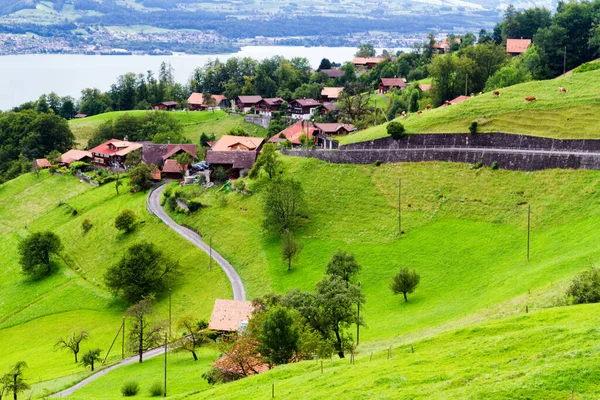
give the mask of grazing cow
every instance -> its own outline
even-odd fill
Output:
[[[421,115],[422,113],[423,112],[419,110],[417,113],[417,115]]]
[[[402,117],[406,117],[407,115],[408,114],[404,111],[402,111],[401,115]]]
[[[484,92],[479,92],[478,95],[482,95],[483,93]]]
[[[536,101],[536,97],[532,96],[529,96],[525,97],[525,102],[528,103],[535,101]]]
[[[563,93],[567,93],[567,89],[564,87],[560,87],[559,89],[558,87],[558,92],[562,94]]]
[[[494,96],[496,97],[500,97],[500,92],[498,90],[494,90],[493,93]]]
[[[431,109],[431,104],[427,104],[426,108],[427,110]]]

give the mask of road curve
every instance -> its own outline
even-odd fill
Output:
[[[199,248],[207,254],[211,254],[210,247],[202,239],[200,235],[190,229],[176,223],[164,210],[160,203],[161,194],[165,188],[165,183],[163,185],[152,191],[148,198],[147,206],[149,211],[159,218],[173,230]],[[232,286],[234,300],[246,301],[246,296],[244,287],[240,277],[231,264],[212,248],[212,257],[225,272]]]

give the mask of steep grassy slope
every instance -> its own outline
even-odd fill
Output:
[[[421,340],[392,349],[392,358],[387,360],[387,350],[375,352],[371,361],[368,353],[358,357],[354,365],[349,365],[348,360],[335,360],[333,368],[328,359],[324,363],[324,374],[320,370],[320,364],[311,361],[279,367],[267,373],[201,392],[193,398],[202,399],[265,399],[271,396],[272,384],[275,384],[275,398],[292,399],[321,399],[328,398],[361,399],[367,398],[388,399],[570,399],[573,390],[576,399],[596,399],[600,386],[596,377],[600,371],[600,331],[593,316],[600,311],[598,304],[552,309],[471,326]]]
[[[191,112],[175,111],[170,114],[179,120],[183,127],[184,135],[194,143],[198,143],[201,133],[211,134],[214,133],[218,138],[229,131],[233,128],[243,128],[251,135],[263,137],[267,134],[265,129],[256,125],[245,122],[243,117],[239,116],[232,116],[222,111],[210,112]],[[95,129],[105,121],[114,119],[126,113],[137,116],[144,115],[150,111],[138,110],[131,111],[121,111],[105,113],[82,119],[74,119],[69,121],[69,125],[75,136],[80,148],[84,147],[93,134]]]
[[[113,298],[103,287],[102,276],[107,267],[115,263],[128,246],[144,239],[157,244],[170,258],[180,261],[182,268],[182,278],[173,289],[173,319],[185,313],[208,319],[215,297],[228,298],[232,295],[229,283],[220,269],[208,270],[208,256],[180,238],[155,217],[149,215],[145,209],[146,193],[130,194],[124,186],[118,196],[111,184],[95,189],[70,176],[56,177],[44,171],[38,176],[28,174],[0,186],[0,226],[4,239],[0,244],[0,344],[0,372],[21,359],[28,363],[27,375],[31,383],[43,382],[34,388],[34,395],[41,395],[44,389],[57,389],[80,377],[85,372],[83,366],[74,364],[72,354],[54,351],[53,347],[58,337],[69,334],[76,329],[88,329],[92,339],[83,345],[82,351],[95,347],[103,349],[103,356],[108,349],[121,323],[126,304]],[[17,249],[18,241],[30,231],[36,231],[50,229],[60,236],[65,247],[57,272],[50,277],[39,281],[24,278],[20,273]],[[140,218],[140,224],[131,235],[121,235],[114,227],[114,217],[124,208],[132,208]],[[162,319],[167,317],[167,299],[160,297],[156,317]],[[94,226],[87,234],[81,231],[81,222],[88,217]],[[109,360],[120,359],[120,351],[114,349]],[[70,207],[79,212],[73,217]]]
[[[600,70],[544,81],[535,81],[501,89],[501,97],[496,97],[490,92],[452,106],[429,110],[420,115],[412,114],[405,118],[397,119],[405,126],[408,133],[444,133],[467,132],[469,124],[474,120],[478,120],[480,132],[504,131],[504,132],[563,138],[600,138],[600,128],[598,116],[600,112],[600,97],[598,93],[600,86]],[[340,139],[341,144],[345,144],[369,140],[387,136],[386,125],[380,125]],[[538,99],[532,103],[524,103],[525,96],[534,96]],[[568,93],[562,94],[557,91],[558,87],[567,87]]]
[[[309,221],[298,233],[297,238],[304,248],[290,273],[280,258],[280,240],[265,235],[261,228],[262,214],[260,193],[250,196],[210,190],[200,198],[211,206],[191,216],[176,215],[177,219],[195,227],[206,237],[211,237],[214,247],[235,265],[246,284],[249,298],[271,291],[281,292],[296,287],[308,290],[320,279],[333,252],[339,248],[354,252],[363,269],[359,277],[368,302],[362,312],[368,325],[361,336],[369,346],[376,347],[454,323],[462,318],[549,284],[568,278],[575,272],[589,266],[600,254],[597,245],[600,235],[595,227],[600,225],[599,173],[595,171],[548,171],[528,173],[484,169],[474,170],[467,165],[442,163],[392,164],[379,167],[329,164],[318,161],[284,157],[286,173],[302,182],[306,195]],[[422,275],[421,285],[406,305],[387,288],[392,275],[403,266],[415,267]],[[402,229],[406,232],[400,240],[397,234],[397,181],[402,177]],[[527,212],[526,202],[532,205],[531,263],[526,262]]]

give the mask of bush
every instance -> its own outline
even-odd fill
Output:
[[[246,188],[246,184],[244,180],[238,179],[234,181],[233,186],[236,190],[241,191],[245,191]]]
[[[382,163],[381,160],[376,160],[375,165],[375,166],[379,167],[381,164]]]
[[[115,222],[115,227],[119,230],[123,231],[126,233],[131,232],[134,228],[136,219],[136,215],[133,211],[129,209],[125,209],[116,217]]]
[[[222,184],[226,182],[229,178],[229,173],[222,167],[217,167],[212,171],[211,176],[211,181],[215,183],[216,184]]]
[[[492,170],[496,170],[500,167],[499,166],[497,161],[493,161],[490,166],[490,167]]]
[[[175,196],[171,196],[167,198],[166,203],[171,210],[174,211],[176,210],[177,206],[177,199]]]
[[[597,268],[593,268],[589,270],[584,271],[574,277],[570,287],[568,290],[567,295],[571,296],[574,304],[596,303],[600,302],[600,270]]]
[[[93,225],[90,219],[86,218],[82,223],[82,229],[85,231],[83,232],[88,232],[93,226]]]
[[[394,140],[398,140],[402,138],[405,134],[405,128],[401,123],[396,121],[391,121],[387,126],[387,132]]]
[[[121,393],[122,391],[123,396],[128,397],[137,395],[139,391],[139,384],[135,381],[128,381],[123,384],[121,388]]]
[[[52,173],[56,173],[58,169],[59,168],[55,165],[51,165],[53,166],[49,167],[49,172]]]
[[[596,62],[588,62],[581,65],[575,69],[573,71],[574,74],[580,73],[587,72],[600,69],[600,63]]]
[[[155,382],[150,386],[150,390],[149,391],[151,396],[154,397],[158,397],[163,396],[164,392],[164,390],[163,385],[159,382]]]
[[[476,134],[478,131],[478,121],[472,121],[468,128],[470,133],[472,134]]]
[[[187,205],[190,212],[194,212],[204,207],[204,205],[198,200],[191,200],[187,202]]]
[[[483,167],[483,163],[482,161],[478,161],[478,162],[472,165],[471,168],[474,169],[479,169]]]

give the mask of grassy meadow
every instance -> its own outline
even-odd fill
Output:
[[[598,115],[600,111],[600,97],[598,91],[600,84],[600,70],[584,73],[543,81],[535,81],[500,89],[501,97],[496,97],[490,92],[476,96],[471,99],[455,105],[424,111],[421,115],[411,114],[405,118],[396,119],[405,126],[407,133],[461,133],[468,132],[468,126],[472,121],[477,120],[481,132],[501,131],[510,133],[523,134],[560,138],[600,138],[600,130],[598,124]],[[376,139],[387,136],[385,123],[339,139],[341,144],[346,144]],[[537,100],[531,103],[524,103],[525,96],[535,96]],[[562,94],[557,91],[560,86],[568,89],[568,93]]]
[[[233,116],[228,114],[223,111],[207,112],[193,112],[175,111],[170,113],[177,118],[182,126],[184,135],[193,143],[198,143],[201,134],[205,133],[209,135],[214,133],[217,139],[234,128],[241,128],[245,130],[252,136],[257,136],[264,137],[267,129],[245,122],[243,116]],[[86,146],[88,141],[92,136],[96,128],[105,121],[114,119],[125,114],[140,116],[153,111],[139,110],[133,110],[129,111],[118,111],[105,113],[81,119],[74,119],[69,121],[69,125],[76,138],[79,147],[82,148]]]
[[[173,289],[172,301],[174,322],[183,314],[190,314],[200,318],[209,318],[215,298],[231,298],[230,282],[218,267],[208,271],[208,255],[181,239],[157,218],[149,215],[146,209],[146,193],[130,194],[125,185],[117,196],[113,183],[96,189],[70,176],[53,176],[44,171],[39,176],[27,174],[0,186],[0,229],[5,238],[0,245],[0,344],[0,371],[4,371],[17,361],[26,361],[29,366],[25,374],[30,383],[34,383],[33,393],[35,397],[43,395],[46,390],[55,391],[68,386],[87,375],[83,366],[74,363],[72,353],[54,350],[54,345],[58,338],[72,333],[75,329],[87,329],[92,338],[82,344],[82,353],[91,348],[100,347],[103,358],[119,328],[127,304],[109,294],[103,286],[102,276],[107,267],[115,263],[131,244],[144,240],[151,241],[164,251],[167,256],[180,262],[182,277]],[[36,281],[21,276],[17,248],[19,240],[30,232],[50,229],[59,235],[64,246],[54,274],[47,278]],[[124,208],[132,208],[140,219],[134,233],[123,235],[114,228],[114,217]],[[157,305],[156,319],[167,319],[168,299],[162,295]],[[120,340],[109,357],[109,363],[120,358]],[[92,220],[93,228],[85,234],[80,226],[85,218]]]

